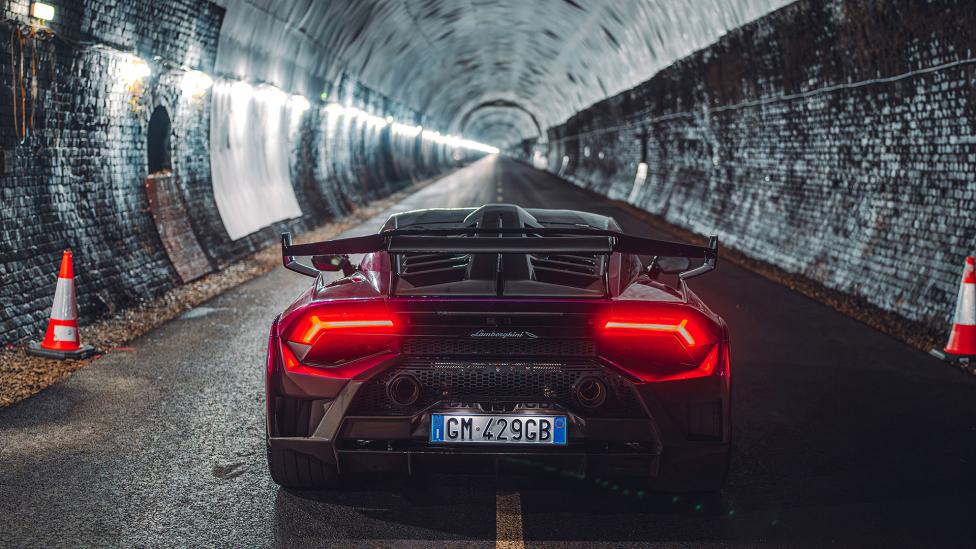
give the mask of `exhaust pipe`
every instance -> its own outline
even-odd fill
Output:
[[[396,376],[387,383],[387,393],[389,398],[398,405],[407,406],[414,404],[419,398],[421,394],[421,388],[419,383],[416,378],[410,375],[401,374]]]
[[[601,406],[606,402],[607,396],[607,388],[604,382],[596,377],[589,376],[578,380],[574,388],[574,395],[578,403],[584,407],[590,409],[595,409]]]

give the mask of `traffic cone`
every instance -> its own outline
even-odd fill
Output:
[[[958,357],[963,356],[976,356],[976,265],[971,255],[966,260],[956,306],[955,318],[948,343],[944,350],[946,354]]]
[[[95,350],[92,346],[80,344],[78,330],[72,255],[70,250],[65,250],[62,258],[50,320],[44,340],[40,343],[31,341],[27,349],[29,354],[50,358],[61,359],[79,359],[86,358],[94,354]]]

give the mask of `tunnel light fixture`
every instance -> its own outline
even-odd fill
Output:
[[[186,70],[182,78],[181,85],[181,89],[184,94],[193,98],[199,98],[203,96],[207,90],[211,88],[213,84],[213,80],[210,76],[203,72],[198,70]]]
[[[423,129],[420,125],[413,126],[404,124],[397,122],[391,123],[391,128],[393,132],[404,137],[415,137],[421,133]]]
[[[44,21],[49,21],[53,20],[55,13],[55,8],[51,5],[40,2],[32,2],[30,6],[30,13],[31,17]]]
[[[253,88],[249,83],[242,81],[237,81],[232,84],[230,91],[231,99],[234,105],[238,105],[249,100],[253,92]]]
[[[459,142],[461,147],[490,154],[497,154],[501,151],[496,147],[473,141],[471,140],[463,139]]]
[[[390,123],[391,117],[382,117],[374,115],[357,107],[350,105],[344,106],[338,103],[328,103],[325,107],[326,113],[332,116],[346,116],[368,126],[375,128],[385,127]]]
[[[347,107],[346,112],[361,122],[371,127],[383,127],[387,125],[385,118],[374,115],[368,112],[355,107]]]
[[[437,143],[452,147],[457,147],[461,146],[462,139],[452,135],[443,135],[436,131],[428,130],[422,130],[422,137]]]
[[[422,130],[422,138],[453,148],[464,148],[496,155],[499,151],[498,148],[474,141],[449,134],[445,135],[433,130]]]
[[[260,101],[280,106],[285,105],[288,100],[288,94],[276,86],[268,84],[262,84],[255,89],[254,98]]]
[[[139,85],[143,79],[149,77],[152,73],[150,66],[143,60],[137,56],[130,54],[124,54],[123,58],[118,65],[118,77],[130,90]]]
[[[298,113],[302,113],[310,108],[310,103],[306,97],[297,94],[290,97],[288,104],[289,108],[294,112]]]
[[[326,113],[331,116],[341,116],[345,114],[346,108],[340,104],[336,103],[328,103],[325,107]]]
[[[434,130],[425,129],[420,125],[410,125],[398,122],[391,116],[377,116],[353,105],[348,99],[345,105],[335,102],[330,102],[325,105],[324,110],[329,117],[344,117],[348,120],[354,120],[372,128],[383,128],[389,126],[392,132],[398,136],[408,138],[413,138],[419,136],[423,139],[447,146],[455,149],[464,148],[493,154],[499,152],[498,148],[450,134],[443,134]]]

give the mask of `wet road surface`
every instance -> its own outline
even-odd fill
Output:
[[[493,547],[499,539],[534,546],[708,545],[972,546],[976,541],[976,378],[943,364],[801,295],[735,266],[722,262],[717,272],[692,281],[692,286],[729,324],[733,339],[734,464],[720,501],[646,494],[638,486],[597,479],[576,480],[545,470],[529,477],[449,475],[420,478],[357,478],[338,490],[314,493],[282,491],[270,481],[265,465],[262,370],[269,323],[311,280],[281,268],[238,287],[131,343],[132,351],[111,353],[61,383],[0,413],[0,546],[192,546],[344,545],[424,547],[434,544]],[[476,206],[497,201],[530,207],[577,208],[615,216],[626,231],[667,238],[605,200],[513,160],[487,158],[431,185],[345,236],[375,231],[391,212],[434,206]]]

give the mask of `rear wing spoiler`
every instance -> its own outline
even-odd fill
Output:
[[[293,244],[291,233],[282,233],[281,240],[283,264],[288,269],[310,276],[318,276],[318,271],[297,261],[296,257],[370,253],[381,251],[392,253],[499,253],[578,253],[600,255],[608,255],[614,252],[641,255],[698,258],[706,260],[702,265],[678,275],[685,280],[714,270],[718,256],[718,236],[710,236],[707,246],[701,246],[634,236],[615,231],[584,228],[528,228],[513,228],[394,229],[370,235],[303,244]],[[512,238],[519,236],[529,236],[529,238]]]

